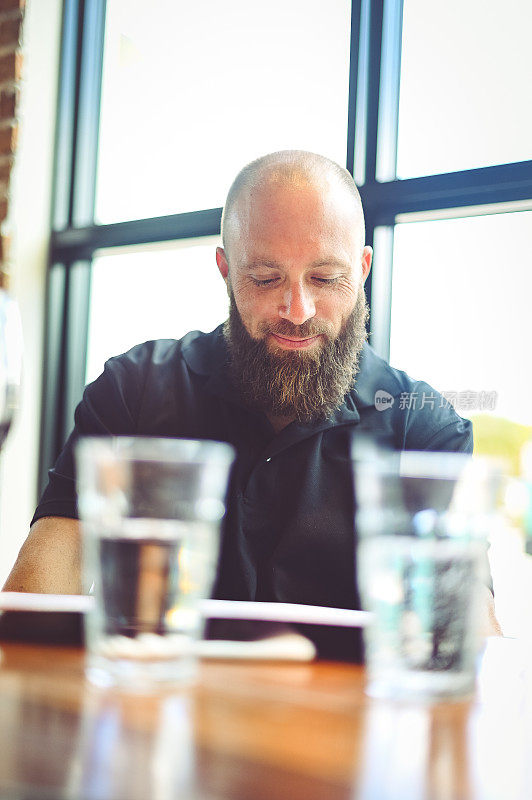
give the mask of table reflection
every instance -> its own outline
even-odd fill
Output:
[[[185,694],[155,697],[139,696],[89,690],[85,696],[81,717],[80,733],[68,780],[67,798],[102,798],[117,797],[162,800],[169,798],[195,798],[194,749],[191,720],[193,715],[193,698]]]
[[[434,705],[369,699],[364,693],[365,675],[361,666],[323,662],[303,665],[204,663],[195,689],[153,696],[101,691],[86,685],[82,650],[7,644],[0,649],[0,796],[62,800],[208,799],[255,800],[457,800],[522,800],[532,796],[532,654],[508,640],[493,640],[486,650],[475,697],[470,701]]]

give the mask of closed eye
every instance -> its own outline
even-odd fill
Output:
[[[338,277],[330,278],[314,277],[314,280],[318,283],[322,285],[332,285],[338,282],[339,278]]]
[[[267,286],[276,283],[278,280],[278,278],[264,279],[252,278],[253,283],[257,286]]]
[[[272,286],[278,283],[280,279],[277,277],[265,279],[255,278],[257,277],[251,277],[253,284],[258,287],[265,287]],[[337,283],[340,279],[339,277],[335,277],[329,278],[314,276],[312,279],[315,283],[322,286],[327,285],[333,285]]]

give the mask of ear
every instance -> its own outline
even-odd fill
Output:
[[[228,277],[229,267],[225,252],[222,247],[216,247],[216,259],[218,268],[223,279],[227,284]]]
[[[361,262],[362,266],[362,272],[363,282],[365,282],[369,274],[371,268],[372,258],[373,252],[371,246],[365,246],[363,250],[362,258]]]

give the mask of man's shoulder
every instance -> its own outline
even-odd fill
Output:
[[[471,452],[473,445],[472,429],[470,421],[459,416],[453,407],[442,394],[425,381],[412,378],[407,373],[392,366],[377,354],[369,345],[365,344],[361,357],[360,368],[354,387],[354,399],[361,415],[366,417],[369,427],[393,431],[394,445],[400,449],[457,450]]]
[[[411,391],[417,382],[404,372],[391,366],[386,360],[379,356],[369,344],[365,343],[361,354],[359,371],[356,378],[355,387],[356,396],[359,404],[374,406],[377,393],[388,393],[394,398],[400,397],[401,393]]]
[[[112,357],[105,363],[105,368],[119,368],[121,365],[135,367],[142,369],[151,364],[163,364],[168,363],[180,358],[182,344],[183,340],[169,339],[159,339],[155,340],[150,340],[137,344],[125,352]]]
[[[220,346],[221,326],[208,334],[198,330],[189,332],[179,339],[159,339],[146,341],[136,345],[126,352],[111,358],[106,362],[105,369],[113,372],[150,371],[155,368],[158,372],[167,370],[174,371],[179,364],[184,362],[192,371],[202,374],[207,374],[220,360],[223,351]]]
[[[107,361],[103,373],[93,382],[86,387],[83,398],[76,411],[76,423],[81,431],[147,435],[177,435],[197,438],[201,435],[198,425],[211,411],[209,394],[206,390],[210,366],[213,362],[219,336],[217,330],[210,333],[192,331],[180,339],[161,339],[146,341]]]

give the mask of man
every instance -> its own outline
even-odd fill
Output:
[[[207,438],[231,442],[238,456],[232,478],[215,596],[233,599],[256,599],[356,607],[355,544],[349,450],[349,437],[370,433],[388,446],[400,449],[472,451],[471,423],[460,418],[431,388],[386,365],[365,343],[366,304],[363,286],[371,267],[372,249],[366,245],[362,207],[356,186],[347,172],[324,157],[300,151],[285,151],[260,158],[243,169],[230,189],[222,221],[223,248],[216,248],[217,263],[230,297],[230,320],[211,334],[192,332],[179,341],[148,342],[108,362],[102,376],[86,389],[76,413],[76,427],[50,476],[50,481],[37,510],[30,533],[5,588],[15,591],[81,592],[72,444],[80,434],[119,434]],[[437,401],[421,407],[399,401],[406,397],[420,397],[424,391]],[[377,396],[389,400],[385,407],[375,405]]]

